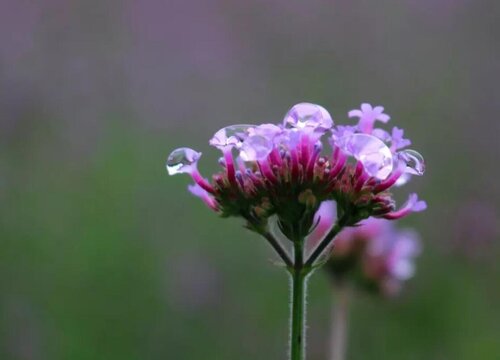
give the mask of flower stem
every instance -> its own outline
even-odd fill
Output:
[[[335,225],[325,237],[313,251],[309,257],[306,262],[306,267],[313,267],[316,261],[325,251],[335,237],[343,228],[342,222],[338,221]]]
[[[293,263],[287,252],[278,239],[275,238],[269,231],[264,228],[254,219],[250,217],[246,217],[248,223],[247,227],[258,233],[265,238],[268,242],[273,248],[278,255],[283,261],[287,268],[293,267]]]
[[[283,261],[287,267],[292,267],[293,265],[292,261],[289,256],[287,252],[276,238],[270,233],[266,231],[260,232],[263,237],[267,239],[269,243]]]
[[[292,283],[291,284],[291,296],[292,300],[291,309],[290,349],[290,360],[305,360],[305,305],[306,283],[306,279],[310,271],[308,268],[304,268],[303,255],[304,242],[302,240],[294,242],[294,266],[290,270]]]
[[[344,284],[339,284],[335,293],[337,298],[332,307],[332,330],[330,344],[330,360],[344,360],[346,356],[348,329],[349,302],[350,300],[350,289]]]

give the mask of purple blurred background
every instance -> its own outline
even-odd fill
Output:
[[[427,175],[409,185],[428,201],[429,211],[404,220],[404,225],[417,227],[424,241],[425,253],[419,264],[419,272],[403,298],[390,303],[363,297],[354,304],[350,359],[367,359],[378,353],[383,359],[500,359],[498,266],[500,201],[498,156],[500,131],[498,91],[500,76],[500,2],[491,0],[228,1],[3,0],[0,7],[0,359],[223,359],[284,358],[288,307],[285,277],[266,260],[272,256],[266,245],[241,229],[239,221],[217,219],[184,190],[187,179],[168,178],[162,165],[171,148],[187,145],[205,152],[202,170],[207,173],[215,168],[217,154],[208,147],[207,140],[219,127],[234,123],[279,122],[288,108],[299,101],[311,101],[329,108],[337,123],[348,123],[346,112],[364,102],[384,105],[398,126],[402,126],[427,160]],[[311,281],[309,349],[312,359],[325,359],[329,292],[320,274]]]

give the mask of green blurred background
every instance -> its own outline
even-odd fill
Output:
[[[216,129],[232,123],[279,122],[289,106],[301,101],[317,102],[330,109],[337,123],[347,123],[346,112],[364,102],[384,105],[394,124],[403,128],[427,161],[427,174],[406,186],[401,192],[417,191],[428,202],[429,210],[402,220],[401,225],[418,228],[426,250],[418,262],[418,273],[399,298],[391,301],[362,295],[353,301],[348,359],[500,359],[499,218],[499,152],[500,4],[497,0],[313,0],[309,1],[65,0],[4,0],[0,2],[0,360],[169,359],[285,359],[288,317],[288,284],[286,275],[269,261],[274,256],[264,241],[242,229],[239,219],[221,220],[185,191],[188,177],[168,177],[163,165],[169,151],[179,146],[190,146],[204,152],[201,169],[205,175],[215,170],[218,155],[206,142]],[[319,273],[310,280],[308,350],[311,359],[326,359],[331,297],[327,280]]]

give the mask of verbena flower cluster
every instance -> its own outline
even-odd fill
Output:
[[[416,194],[410,194],[406,203],[397,210],[390,191],[390,187],[404,185],[412,175],[422,175],[425,169],[424,160],[418,152],[406,148],[411,144],[401,128],[384,129],[377,127],[378,123],[387,123],[390,118],[381,106],[373,107],[369,104],[362,104],[360,109],[350,111],[347,116],[357,119],[357,124],[347,125],[336,125],[327,110],[318,104],[300,103],[289,109],[281,123],[254,125],[248,124],[232,125],[218,130],[208,143],[222,152],[220,163],[222,170],[207,181],[199,172],[197,166],[201,153],[189,148],[177,148],[168,157],[166,166],[170,175],[189,173],[195,182],[188,189],[221,216],[239,216],[245,218],[251,226],[265,226],[272,215],[278,216],[281,231],[290,239],[307,236],[314,227],[314,215],[323,201],[336,200],[338,216],[343,226],[353,225],[369,217],[397,219],[415,211],[420,211],[426,208],[425,202],[419,200]]]
[[[421,252],[421,244],[418,234],[413,230],[396,228],[395,223],[384,219],[369,218],[360,222],[358,226],[345,228],[336,236],[334,250],[330,254],[323,268],[331,276],[335,283],[355,285],[363,290],[389,296],[398,294],[404,283],[415,274],[415,259]],[[316,215],[319,220],[317,226],[310,236],[310,245],[314,246],[335,223],[335,210],[333,202],[324,202],[320,207]]]

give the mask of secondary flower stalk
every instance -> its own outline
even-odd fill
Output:
[[[362,104],[361,109],[349,112],[349,116],[360,118],[358,124],[351,126],[335,126],[332,118],[326,109],[316,104],[301,103],[292,107],[286,114],[282,123],[254,125],[246,124],[228,126],[216,132],[208,143],[222,152],[222,171],[213,175],[210,182],[201,176],[196,166],[202,154],[187,147],[174,150],[167,159],[168,174],[189,173],[195,184],[189,188],[191,192],[202,199],[207,206],[223,217],[242,217],[246,222],[246,227],[264,237],[276,252],[290,274],[292,281],[292,312],[290,358],[295,360],[304,358],[304,305],[306,279],[314,269],[337,234],[345,227],[352,226],[369,217],[397,219],[416,211],[425,210],[425,204],[413,193],[405,206],[399,210],[395,210],[395,202],[388,190],[393,186],[403,184],[413,175],[422,175],[425,167],[423,159],[416,151],[404,149],[411,142],[403,138],[403,130],[393,128],[391,133],[375,127],[376,121],[384,123],[390,120],[381,107],[372,107],[368,104]],[[307,238],[318,224],[317,212],[321,203],[335,200],[337,217],[331,229],[310,253],[305,252]],[[277,239],[286,238],[285,244]]]
[[[367,292],[388,296],[394,296],[399,293],[404,283],[414,275],[415,271],[414,259],[422,252],[418,235],[414,231],[406,229],[396,229],[393,222],[383,219],[369,218],[359,223],[357,227],[346,228],[337,237],[335,241],[335,248],[327,258],[324,268],[332,281],[332,288],[337,299],[334,303],[332,313],[331,360],[345,360],[347,338],[349,303],[348,297],[354,295],[354,288]],[[317,227],[310,236],[311,246],[322,238],[324,234],[332,225],[332,218],[335,210],[331,203],[325,202],[319,209],[317,215],[320,219]]]

